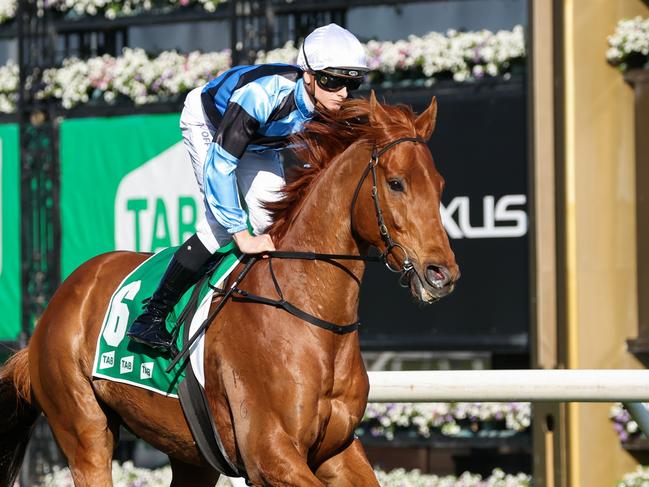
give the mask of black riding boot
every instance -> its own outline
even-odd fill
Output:
[[[126,335],[133,340],[159,350],[168,351],[174,346],[173,337],[166,327],[166,318],[185,292],[202,277],[210,264],[215,264],[212,254],[204,247],[195,233],[176,252],[173,256],[158,287],[148,302],[144,311],[133,323]],[[221,256],[217,253],[214,257]]]

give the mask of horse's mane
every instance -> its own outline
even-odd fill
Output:
[[[285,234],[300,206],[300,202],[308,192],[314,182],[332,162],[352,144],[358,141],[364,141],[375,144],[380,147],[399,137],[415,135],[414,121],[415,116],[411,108],[403,105],[380,105],[385,112],[381,120],[370,123],[370,101],[362,99],[346,101],[339,111],[320,114],[317,118],[306,124],[305,129],[291,137],[292,150],[302,164],[290,171],[286,186],[282,190],[283,195],[280,200],[264,205],[271,212],[274,223],[268,232],[279,239]]]

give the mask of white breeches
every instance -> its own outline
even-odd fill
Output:
[[[281,197],[281,190],[285,184],[283,167],[278,153],[272,149],[262,153],[246,152],[240,160],[236,172],[238,187],[247,207],[249,220],[255,234],[262,234],[272,222],[269,213],[261,206],[265,202],[275,201]],[[185,146],[189,153],[200,190],[204,198],[203,169],[208,150],[216,131],[205,115],[200,98],[202,86],[191,91],[186,98],[180,121],[180,126]],[[231,240],[231,236],[216,220],[209,208],[205,198],[203,199],[204,210],[197,224],[197,235],[208,250],[213,253]]]

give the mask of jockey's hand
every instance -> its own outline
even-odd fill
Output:
[[[247,230],[243,230],[234,234],[233,237],[240,251],[245,254],[257,254],[270,251],[276,251],[275,247],[271,238],[268,234],[264,234],[256,236],[250,234]]]

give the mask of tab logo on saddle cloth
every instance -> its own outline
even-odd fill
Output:
[[[129,373],[133,371],[134,356],[130,355],[131,356],[123,357],[120,361],[120,374],[122,374]]]
[[[109,351],[111,352],[106,352],[101,355],[100,363],[99,367],[101,368],[99,369],[105,369],[113,367],[115,359],[115,351]]]
[[[149,362],[141,364],[140,373],[140,379],[152,379],[153,377],[154,363],[152,362]]]

